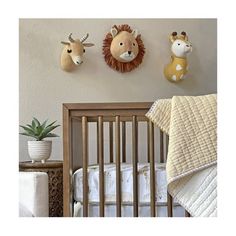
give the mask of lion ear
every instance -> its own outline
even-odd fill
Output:
[[[111,34],[113,38],[117,35],[118,31],[115,27],[112,27],[110,33],[111,31]]]
[[[139,32],[138,31],[137,29],[134,29],[131,34],[134,36],[135,39],[137,37]]]

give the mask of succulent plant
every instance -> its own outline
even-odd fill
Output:
[[[19,126],[25,131],[19,134],[27,136],[32,137],[37,141],[41,141],[46,138],[53,137],[59,137],[59,136],[53,133],[50,132],[61,125],[53,125],[57,122],[55,121],[47,125],[48,120],[45,120],[42,124],[35,118],[33,118],[32,123],[25,126],[21,125]]]

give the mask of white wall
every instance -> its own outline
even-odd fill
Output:
[[[31,121],[32,115],[42,120],[48,118],[62,124],[62,103],[71,102],[117,102],[140,101],[153,101],[159,98],[167,98],[176,95],[197,95],[215,93],[217,89],[217,21],[213,19],[21,19],[19,23],[20,35],[19,49],[20,87],[20,125]],[[122,74],[112,70],[106,64],[102,55],[102,46],[103,38],[114,24],[123,24],[128,23],[132,28],[137,28],[141,34],[146,50],[143,62],[140,67],[129,73]],[[174,31],[186,31],[193,46],[193,51],[189,58],[190,70],[187,81],[175,85],[167,81],[163,75],[163,66],[170,61],[170,44],[167,37]],[[90,32],[89,42],[95,43],[95,47],[87,48],[84,63],[75,73],[68,73],[61,70],[59,62],[62,46],[59,42],[65,40],[71,31],[76,39]],[[52,159],[62,159],[62,127],[54,131],[61,136],[53,140],[53,148]],[[28,160],[26,137],[20,137],[20,160]]]

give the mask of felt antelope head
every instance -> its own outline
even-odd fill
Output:
[[[75,66],[81,65],[83,62],[83,55],[85,52],[85,47],[90,47],[95,45],[92,43],[85,43],[85,42],[89,35],[88,33],[80,39],[76,39],[76,40],[72,38],[72,33],[71,33],[68,38],[69,42],[63,42],[65,41],[60,42],[64,45],[65,45],[62,51],[61,56],[61,68],[66,71],[71,71],[77,67]]]
[[[169,37],[171,44],[172,42],[171,48],[172,54],[171,58],[171,62],[165,66],[164,70],[164,74],[167,79],[172,82],[178,82],[184,79],[186,74],[188,70],[187,54],[191,52],[192,50],[192,46],[190,42],[188,41],[188,37],[186,33],[182,32],[178,37],[177,32],[173,32]]]

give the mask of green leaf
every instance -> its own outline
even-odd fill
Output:
[[[46,126],[48,127],[52,126],[55,122],[56,124],[56,121],[53,122]]]
[[[38,137],[35,137],[35,136],[28,133],[18,133],[21,135],[32,137],[36,139],[37,141]]]
[[[30,129],[34,130],[35,129],[31,126],[33,125],[27,124],[26,127],[27,125]]]
[[[36,124],[34,120],[33,119],[32,122],[32,126],[34,130],[36,126]]]
[[[48,133],[50,134],[47,134],[45,138],[50,137],[60,137],[58,135],[53,133]]]
[[[37,126],[41,126],[40,122],[38,120],[38,118],[37,120],[34,116],[33,119],[35,122]]]
[[[34,130],[31,129],[31,128],[24,126],[20,125],[20,127],[24,129],[24,130],[30,134],[34,134]]]
[[[42,126],[38,126],[37,128],[36,126],[36,132],[38,136],[40,136],[44,129],[43,130]]]
[[[56,128],[60,126],[61,125],[54,125],[56,126],[51,126],[44,129],[44,133],[48,133],[55,129]]]
[[[40,135],[40,138],[43,139],[47,136],[47,134],[51,132],[53,130],[59,126],[61,125],[55,125],[57,126],[46,127],[42,132]]]
[[[43,130],[46,126],[48,119],[44,121],[41,127],[42,127]]]

